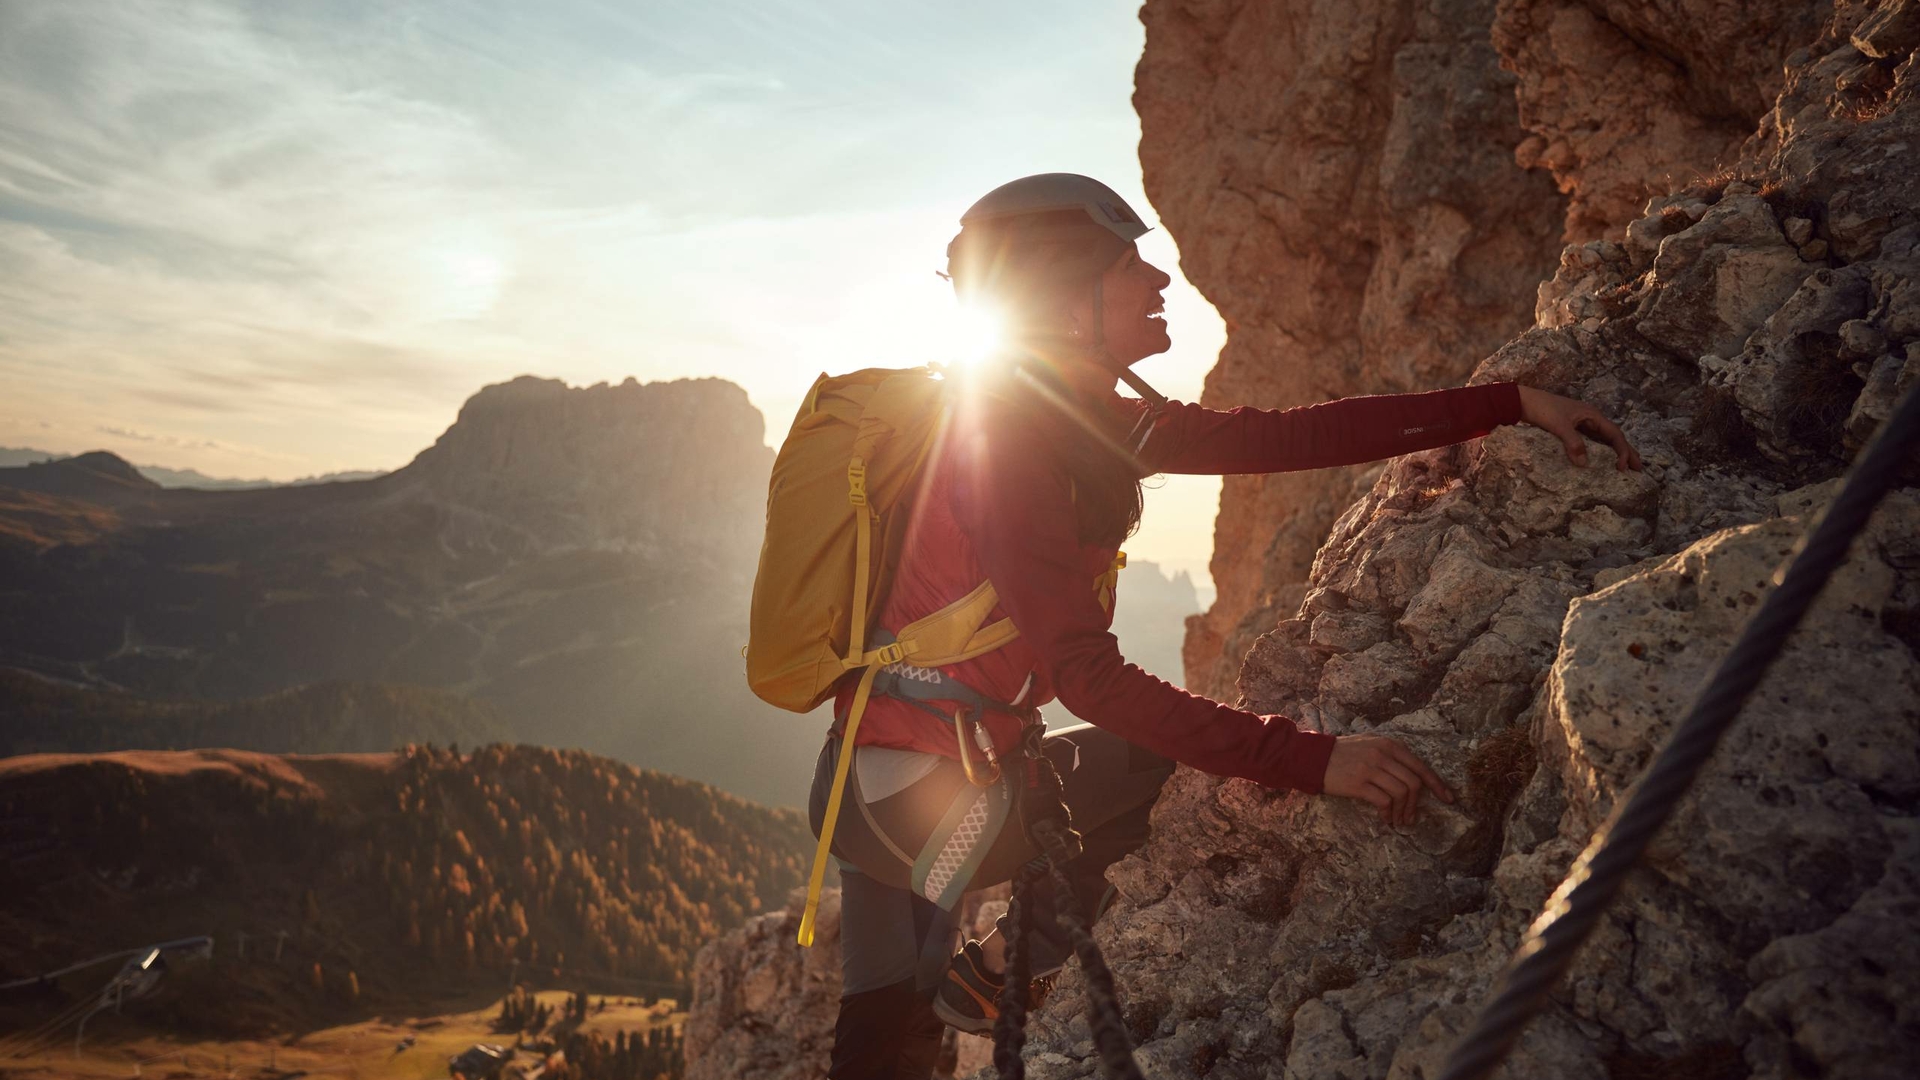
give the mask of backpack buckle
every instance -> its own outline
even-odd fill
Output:
[[[873,652],[874,662],[884,666],[903,662],[906,655],[905,644],[898,642],[893,642],[881,647]]]
[[[847,472],[849,484],[849,502],[855,506],[867,506],[866,471],[864,461],[857,457],[850,462]]]

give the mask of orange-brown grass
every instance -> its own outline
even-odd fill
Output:
[[[0,486],[0,542],[10,541],[37,550],[64,544],[86,543],[118,528],[120,524],[119,516],[113,510],[80,500]]]
[[[1537,754],[1531,738],[1531,726],[1523,722],[1505,728],[1482,741],[1469,758],[1466,767],[1467,780],[1466,805],[1476,818],[1486,822],[1500,817],[1531,778],[1537,763]]]

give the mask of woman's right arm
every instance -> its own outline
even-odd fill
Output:
[[[981,443],[952,489],[955,513],[1004,609],[1045,667],[1060,701],[1072,712],[1165,757],[1215,775],[1244,777],[1268,786],[1364,799],[1394,824],[1410,823],[1422,787],[1450,803],[1454,796],[1425,763],[1392,738],[1368,735],[1338,737],[1298,729],[1286,716],[1260,716],[1195,695],[1159,679],[1123,659],[1083,562],[1069,484],[1038,440],[1017,433]]]
[[[1215,775],[1244,777],[1271,786],[1319,792],[1335,739],[1325,734],[1298,731],[1285,716],[1260,717],[1181,690],[1123,660],[1084,564],[1068,481],[1039,440],[1018,433],[982,441],[971,465],[956,476],[952,505],[1002,606],[1046,669],[1064,706],[1135,744]]]

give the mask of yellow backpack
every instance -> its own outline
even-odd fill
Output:
[[[877,674],[890,663],[930,668],[961,662],[1000,647],[1019,635],[1008,618],[983,626],[998,599],[987,581],[956,602],[902,629],[894,641],[871,648],[874,615],[897,566],[922,470],[949,425],[949,382],[937,366],[905,369],[869,369],[816,380],[775,460],[769,491],[766,532],[753,591],[746,669],[750,686],[765,702],[796,712],[809,712],[832,695],[842,675],[857,669],[863,671],[848,715],[813,865],[798,940],[810,947],[825,868],[853,754],[849,753]]]

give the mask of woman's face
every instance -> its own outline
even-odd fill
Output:
[[[1148,356],[1164,352],[1170,348],[1170,337],[1163,318],[1164,302],[1162,291],[1172,281],[1168,275],[1140,258],[1137,249],[1131,248],[1104,272],[1102,280],[1102,343],[1104,351],[1119,366],[1128,366]],[[1090,295],[1076,317],[1084,327],[1093,315]]]

